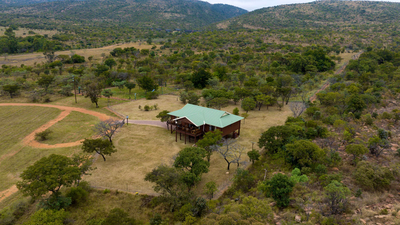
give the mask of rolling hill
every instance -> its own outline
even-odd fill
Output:
[[[150,27],[159,27],[167,29],[181,28],[184,29],[192,29],[197,28],[244,14],[246,10],[229,5],[217,4],[213,5],[206,2],[194,0],[89,0],[84,1],[70,0],[65,0],[63,1],[54,1],[20,6],[6,7],[0,10],[0,22],[2,25],[13,24],[17,24],[28,27],[41,26],[35,28],[47,28],[62,24],[78,24],[88,26],[99,24],[113,26],[117,24],[137,28]],[[4,0],[15,4],[20,3],[28,3],[36,1],[18,1]]]

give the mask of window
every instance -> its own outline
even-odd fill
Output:
[[[210,125],[209,127],[209,131],[214,131],[215,129],[215,127]]]

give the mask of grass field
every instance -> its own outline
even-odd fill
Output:
[[[108,55],[113,49],[118,48],[134,47],[138,49],[150,49],[154,46],[152,45],[137,43],[126,43],[124,44],[120,44],[102,47],[101,48],[85,49],[81,49],[55,52],[56,55],[67,55],[76,54],[84,56],[87,61],[89,56],[93,56],[94,61],[102,60],[102,54]],[[22,64],[27,65],[33,65],[36,63],[40,63],[45,61],[43,53],[32,53],[12,55],[4,56],[6,55],[0,57],[0,65],[11,65],[18,66]],[[159,48],[161,45],[156,46]]]
[[[20,37],[33,36],[38,34],[43,36],[47,34],[50,37],[54,36],[53,35],[58,33],[58,31],[54,30],[43,30],[35,29],[21,28],[21,27],[16,30],[14,30],[16,37]],[[5,31],[8,27],[6,27],[0,26],[0,36],[3,36]],[[33,34],[29,34],[29,31],[33,31],[35,33]]]
[[[168,130],[156,127],[134,125],[130,125],[123,128],[114,138],[114,143],[118,152],[115,153],[104,162],[99,156],[94,166],[98,168],[93,172],[91,176],[85,177],[92,185],[104,188],[108,188],[143,193],[154,193],[151,184],[143,180],[145,174],[149,172],[158,165],[163,164],[171,165],[174,161],[174,157],[182,148],[192,146],[193,143],[185,145],[183,140],[179,140],[175,143],[175,134],[171,134]],[[252,142],[257,142],[262,132],[273,126],[283,124],[287,117],[293,115],[287,106],[281,112],[272,106],[268,111],[266,107],[259,110],[249,112],[249,117],[242,123],[241,136],[238,141],[247,151],[251,151]],[[129,115],[131,120],[157,120],[155,116],[162,110],[167,110],[171,111],[179,109],[184,106],[181,102],[176,100],[177,96],[165,95],[155,100],[147,100],[143,99],[114,106],[113,108],[124,115]],[[201,193],[205,184],[210,181],[214,181],[221,187],[225,186],[229,184],[237,167],[235,163],[231,165],[230,173],[226,175],[227,169],[227,165],[223,158],[215,152],[211,158],[210,172],[203,175],[202,180],[198,185],[196,189],[196,193]],[[145,106],[143,105],[151,105],[158,104],[160,109],[146,112],[138,109],[138,105]],[[233,104],[223,109],[231,113],[235,107],[241,108],[239,104],[236,106]],[[249,162],[246,154],[243,155],[241,167],[249,163]],[[255,143],[254,148],[259,149]]]
[[[99,119],[93,116],[85,114],[78,112],[72,111],[68,116],[61,121],[58,122],[49,129],[53,132],[49,136],[48,140],[44,141],[44,143],[52,145],[53,144],[63,143],[67,143],[81,140],[85,138],[89,138],[96,134],[94,133],[93,127],[96,123],[100,121]]]

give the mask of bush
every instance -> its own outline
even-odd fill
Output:
[[[315,169],[316,174],[319,176],[320,176],[327,173],[327,167],[325,165],[319,164]]]
[[[107,194],[111,192],[109,189],[105,189],[103,192],[103,194]]]
[[[102,223],[102,225],[113,225],[128,224],[132,224],[132,225],[136,224],[136,220],[132,218],[129,218],[129,214],[127,213],[122,209],[118,208],[115,208],[111,210],[106,218]]]
[[[236,106],[233,111],[234,116],[235,115],[239,115],[239,110]]]
[[[154,91],[152,92],[147,92],[145,97],[146,97],[147,100],[156,99],[157,99],[159,95],[158,91]]]
[[[150,106],[146,105],[144,107],[145,112],[146,111],[150,111]]]
[[[351,194],[350,190],[345,186],[337,181],[332,181],[331,183],[324,188],[326,195],[326,200],[328,208],[331,214],[339,214],[345,211],[346,208],[348,203],[347,201],[347,197]]]
[[[308,181],[308,177],[305,174],[301,175],[300,169],[296,168],[292,171],[290,179],[293,183],[306,182]]]
[[[392,172],[387,168],[365,161],[359,162],[355,171],[353,177],[358,185],[364,189],[369,191],[382,190],[389,189],[391,183],[394,179]]]
[[[311,117],[314,116],[314,115],[316,111],[320,111],[320,108],[318,107],[313,106],[308,108],[307,108],[305,112],[307,115]]]
[[[62,196],[51,195],[50,197],[40,202],[40,206],[45,209],[57,210],[64,209],[71,205],[71,198]]]
[[[184,221],[187,214],[192,215],[192,208],[193,208],[192,204],[188,203],[184,205],[179,209],[180,210],[174,212],[174,218],[179,221]]]
[[[333,181],[341,182],[342,180],[342,174],[340,173],[336,173],[338,174],[325,174],[319,177],[318,179],[320,182],[322,186],[326,186],[332,182]]]
[[[66,197],[72,198],[71,199],[71,204],[74,205],[79,204],[86,201],[89,194],[87,191],[80,187],[72,187],[68,192],[67,190]]]
[[[313,167],[315,163],[316,163],[322,159],[324,159],[326,154],[323,150],[319,148],[319,146],[312,142],[307,140],[298,140],[291,144],[287,144],[286,146],[287,154],[288,154],[287,158],[290,163],[294,166],[305,167]]]
[[[238,189],[244,191],[242,192],[247,192],[255,183],[255,177],[249,171],[244,169],[238,168],[236,171],[235,178],[234,176],[235,187]]]
[[[387,112],[383,112],[381,115],[381,118],[384,119],[391,119],[392,117],[392,115],[391,114]]]
[[[268,197],[272,196],[273,199],[277,202],[277,206],[282,208],[288,206],[290,201],[290,194],[294,185],[294,183],[290,180],[288,176],[287,176],[280,173],[274,175],[271,179],[263,182],[259,185],[259,189]]]
[[[47,129],[47,130],[40,132],[36,133],[35,136],[36,140],[44,141],[49,139],[49,135],[53,132],[51,130]]]
[[[161,225],[163,221],[161,215],[158,213],[156,213],[150,220],[150,225]]]

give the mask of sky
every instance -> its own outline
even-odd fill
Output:
[[[220,3],[232,5],[251,11],[262,8],[286,4],[305,3],[309,2],[313,2],[315,0],[202,0],[213,4],[218,3]],[[385,1],[396,2],[400,2],[400,0],[387,0]]]

